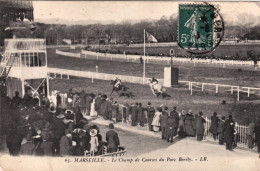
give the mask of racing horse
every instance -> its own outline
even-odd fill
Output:
[[[152,92],[157,98],[158,96],[163,94],[166,90],[161,84],[159,84],[157,80],[155,82],[154,80],[156,79],[148,79],[147,82],[148,86],[149,85]]]
[[[110,95],[110,97],[115,90],[118,94],[119,97],[122,93],[125,97],[126,96],[129,97],[129,93],[128,95],[127,91],[129,88],[127,86],[123,85],[121,80],[117,78],[115,80],[111,80],[110,86],[111,85],[113,85],[113,88]]]

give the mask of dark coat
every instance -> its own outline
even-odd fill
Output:
[[[104,99],[102,99],[100,106],[99,113],[98,111],[99,115],[100,115],[104,117],[110,116],[109,115],[109,114],[111,111],[111,109],[109,105],[109,102]]]
[[[224,134],[225,140],[228,142],[233,141],[235,130],[234,131],[234,126],[232,126],[229,124],[230,125],[226,125],[225,131]]]
[[[131,120],[133,121],[137,121],[138,117],[138,110],[137,106],[132,106],[131,111],[132,115]]]
[[[65,156],[71,156],[72,154],[72,140],[66,136],[65,135],[61,138],[60,143],[60,155]]]
[[[33,141],[28,141],[30,142],[26,142],[26,143],[21,145],[20,154],[23,155],[33,155],[33,153],[35,146],[32,142]]]
[[[151,107],[147,107],[146,109],[148,118],[148,123],[150,123],[151,124],[153,120],[155,112],[155,109],[154,108],[150,106]]]
[[[60,119],[56,118],[55,119],[52,126],[53,128],[53,132],[54,136],[57,140],[61,140],[60,139],[64,134],[65,136],[65,132],[66,126]]]
[[[52,156],[53,154],[53,150],[52,152],[53,148],[53,142],[49,141],[43,141],[40,146],[40,147],[42,150],[44,155],[47,156]]]
[[[194,122],[194,118],[192,114],[186,114],[185,118],[184,127],[185,132],[187,136],[195,136]]]
[[[211,116],[211,125],[209,131],[213,134],[217,134],[217,131],[219,119],[217,116]]]
[[[138,122],[144,122],[144,117],[145,119],[144,113],[144,109],[142,107],[138,107]]]
[[[221,120],[218,122],[217,134],[218,133],[223,133],[224,131],[224,127],[225,121]]]
[[[200,116],[199,115],[196,119],[195,127],[196,129],[196,134],[199,135],[204,135],[205,128],[204,127],[204,123],[206,122],[204,118]]]
[[[160,125],[161,127],[165,127],[166,129],[167,125],[168,116],[166,112],[162,112],[164,113],[161,115],[160,121]]]
[[[99,111],[101,104],[101,96],[100,98],[99,96],[95,98],[95,110],[98,111]]]
[[[255,126],[254,130],[255,136],[255,143],[256,143],[260,144],[260,122],[258,122]]]
[[[175,119],[173,116],[170,116],[167,120],[167,136],[171,136],[172,137],[176,135],[177,133],[177,129],[173,128],[176,126]]]
[[[175,110],[174,110],[170,112],[170,116],[172,116],[174,120],[174,128],[178,128],[179,124],[179,118],[180,120],[178,112]]]
[[[120,145],[119,138],[117,132],[114,131],[114,130],[111,130],[107,131],[106,135],[106,139],[108,143],[108,146],[106,147],[111,148],[116,148]]]

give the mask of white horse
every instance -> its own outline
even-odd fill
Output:
[[[156,97],[157,97],[159,96],[155,93],[159,93],[159,95],[165,92],[166,90],[161,84],[157,83],[152,83],[152,79],[148,79],[147,82],[147,83],[150,87],[151,90]]]

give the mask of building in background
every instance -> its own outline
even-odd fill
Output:
[[[28,23],[30,24],[34,19],[33,11],[34,11],[32,2],[31,1],[13,0],[0,0],[0,46],[3,46],[5,37],[6,38],[11,38],[13,35],[13,30],[8,28],[12,27],[16,27],[16,28],[20,27],[24,27],[25,24]]]

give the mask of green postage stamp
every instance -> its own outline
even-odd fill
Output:
[[[205,4],[180,4],[179,7],[179,17],[178,38],[178,43],[181,48],[185,49],[194,50],[205,51],[209,51],[213,49],[214,43],[214,27],[215,9],[213,6]]]

